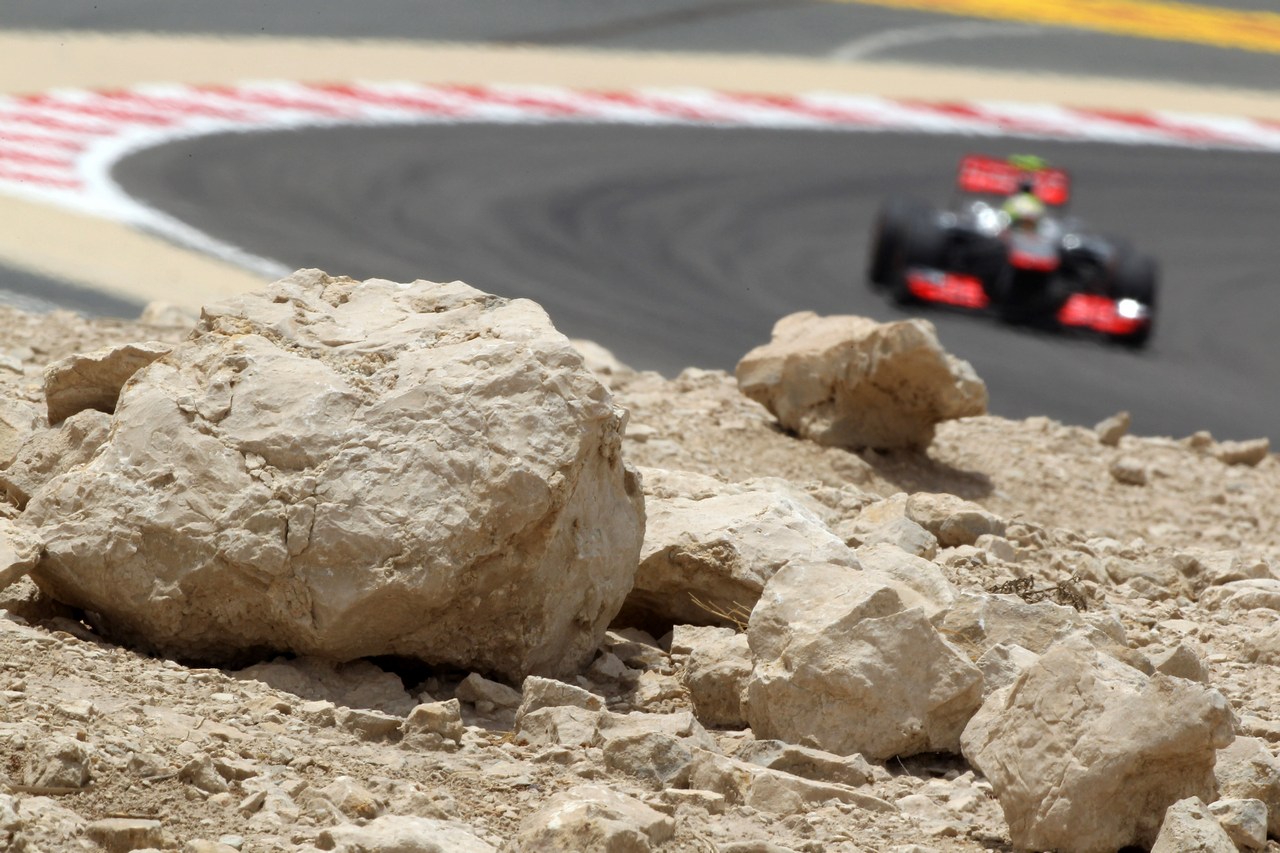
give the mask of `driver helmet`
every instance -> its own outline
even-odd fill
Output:
[[[1032,193],[1024,192],[1011,198],[1004,206],[1004,211],[1009,217],[1011,226],[1029,229],[1037,227],[1045,212],[1045,204]]]

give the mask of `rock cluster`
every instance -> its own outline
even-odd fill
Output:
[[[925,332],[844,319],[823,328],[824,348],[773,362],[753,353],[739,377],[776,376],[769,408],[726,373],[690,369],[674,379],[628,369],[597,346],[565,341],[536,306],[451,284],[356,282],[307,271],[192,319],[189,328],[1,311],[10,336],[0,346],[0,745],[9,773],[0,801],[0,847],[18,850],[298,851],[887,851],[1280,849],[1280,670],[1280,468],[1264,442],[1135,437],[1121,415],[1091,430],[1038,419],[1014,422],[935,404],[924,417],[901,396],[855,392],[867,375],[904,383],[918,366],[973,405],[975,389],[935,343],[911,356]],[[886,441],[827,440],[857,419],[911,438],[897,451]],[[805,377],[839,374],[841,381],[810,395]]]

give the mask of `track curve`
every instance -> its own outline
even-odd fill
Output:
[[[1043,415],[1086,426],[1121,409],[1132,412],[1136,432],[1179,436],[1209,428],[1218,438],[1280,437],[1280,400],[1272,392],[1271,368],[1280,360],[1280,343],[1273,334],[1280,250],[1271,232],[1280,215],[1280,158],[1263,154],[888,134],[561,125],[503,127],[499,134],[482,125],[336,129],[205,137],[144,152],[119,164],[114,175],[128,193],[222,240],[295,267],[312,266],[358,277],[461,279],[490,292],[536,299],[566,334],[598,340],[634,366],[672,374],[687,366],[730,369],[749,348],[766,340],[773,321],[792,310],[862,314],[884,320],[903,316],[869,292],[862,281],[866,235],[880,200],[896,191],[943,201],[957,156],[967,151],[1036,151],[1076,172],[1078,212],[1098,226],[1127,236],[1160,259],[1165,272],[1158,329],[1151,350],[1136,354],[1102,344],[1003,328],[983,319],[929,311],[946,348],[971,361],[990,387],[992,412],[1009,417]]]

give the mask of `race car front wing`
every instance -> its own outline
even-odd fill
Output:
[[[922,301],[973,309],[982,309],[989,306],[990,301],[980,280],[974,276],[924,268],[909,268],[906,273],[906,283],[911,294]]]
[[[1077,293],[1072,295],[1057,313],[1057,320],[1063,326],[1087,328],[1105,334],[1120,337],[1133,336],[1151,324],[1151,308],[1133,299],[1122,298],[1118,299],[1096,294]]]
[[[1118,299],[1098,294],[1076,293],[1071,295],[1056,313],[1056,321],[1063,327],[1088,329],[1102,334],[1119,337],[1131,336],[1139,333],[1150,325],[1152,317],[1150,307],[1136,300],[1124,298]],[[970,309],[984,309],[990,307],[990,300],[979,278],[975,276],[920,267],[908,268],[905,275],[908,292],[921,301]]]

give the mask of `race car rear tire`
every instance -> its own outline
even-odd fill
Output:
[[[1139,331],[1131,334],[1114,336],[1114,340],[1127,346],[1141,348],[1147,344],[1152,331],[1157,300],[1158,282],[1158,266],[1152,257],[1127,250],[1121,254],[1116,263],[1113,274],[1112,291],[1115,300],[1132,299],[1146,306],[1151,313],[1151,321]]]
[[[912,212],[892,264],[892,272],[889,284],[891,298],[897,305],[909,305],[918,302],[917,297],[911,292],[907,278],[908,267],[941,267],[945,247],[946,235],[936,222],[930,209],[922,208]]]
[[[867,281],[874,288],[890,284],[895,274],[895,260],[899,253],[910,224],[914,219],[928,212],[929,206],[913,198],[899,196],[891,198],[881,207],[874,224],[871,239],[867,270]]]

